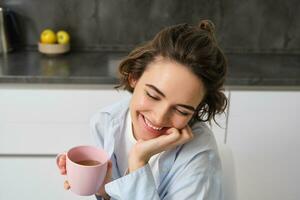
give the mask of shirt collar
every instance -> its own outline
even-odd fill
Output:
[[[127,138],[129,143],[134,144],[137,142],[133,134],[132,126],[132,122],[131,117],[130,108],[127,113],[126,120],[126,138]]]

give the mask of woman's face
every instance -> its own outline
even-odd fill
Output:
[[[157,57],[154,61],[149,64],[141,77],[137,80],[131,80],[130,83],[134,90],[130,104],[130,108],[133,127],[133,132],[136,139],[141,139],[146,140],[154,138],[166,133],[166,129],[173,127],[177,129],[181,129],[184,128],[192,117],[196,108],[204,97],[204,87],[202,81],[185,66],[174,61],[161,57]]]

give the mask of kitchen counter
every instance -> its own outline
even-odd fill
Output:
[[[42,54],[36,51],[18,51],[2,55],[0,58],[0,83],[45,83],[50,84],[54,83],[61,84],[113,84],[117,83],[117,66],[120,59],[127,54],[123,53],[97,52],[72,52],[60,55],[51,55],[51,56]]]
[[[57,84],[114,84],[118,83],[117,74],[117,67],[120,60],[126,56],[126,52],[73,52],[62,55],[54,56],[49,56],[41,54],[36,51],[33,50],[29,51],[18,51],[7,54],[0,55],[0,83],[17,83],[26,84],[30,83]],[[269,54],[227,54],[229,66],[228,71],[228,77],[226,83],[226,87],[235,87],[240,86],[253,87],[267,87],[271,86],[280,87],[300,87],[300,55],[282,54],[277,55]]]

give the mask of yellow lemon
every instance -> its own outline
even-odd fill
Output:
[[[68,44],[70,41],[70,36],[66,31],[62,30],[58,31],[56,34],[57,40],[59,44]]]
[[[40,39],[42,43],[51,44],[55,43],[57,39],[56,36],[55,32],[53,30],[49,29],[45,29],[44,32],[43,30],[40,36]]]

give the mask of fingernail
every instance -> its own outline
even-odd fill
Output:
[[[70,186],[66,180],[64,183],[64,187],[67,191],[70,187]]]

